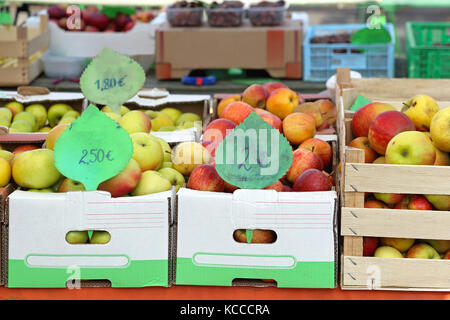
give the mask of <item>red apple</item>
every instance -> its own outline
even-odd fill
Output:
[[[291,166],[286,175],[287,180],[294,183],[300,175],[300,174],[309,169],[313,169],[323,170],[323,166],[322,161],[319,156],[314,153],[313,152],[303,148],[299,148],[293,152],[293,160]]]
[[[450,250],[448,250],[444,255],[442,259],[449,259],[450,261]]]
[[[208,140],[203,140],[201,143],[208,151],[209,152],[211,156],[211,160],[214,160],[215,154],[217,147],[218,146],[220,142]]]
[[[229,132],[233,130],[236,126],[236,124],[232,121],[228,119],[219,118],[214,120],[206,127],[204,132],[203,135],[203,139],[206,140],[221,142]]]
[[[386,111],[376,116],[372,122],[369,128],[369,132],[368,137],[370,145],[372,149],[380,154],[384,155],[387,147],[391,139],[395,137],[399,133],[407,131],[416,131],[415,126],[408,116],[401,112],[397,111]]]
[[[134,28],[135,24],[135,22],[131,21],[129,22],[128,22],[122,30],[122,32],[126,32],[129,31]]]
[[[23,152],[33,150],[38,149],[40,148],[35,145],[31,145],[27,144],[29,145],[21,145],[16,147],[12,152],[14,155],[18,155],[18,154]]]
[[[261,85],[257,84],[253,84],[251,85],[245,89],[242,95],[242,101],[249,104],[251,106],[255,108],[260,108],[264,109],[266,104],[266,100],[268,96],[269,95],[267,90]]]
[[[246,103],[245,102],[237,101],[238,102],[233,102],[226,106],[223,110],[221,114],[221,118],[227,119],[232,121],[237,125],[238,125],[246,119],[250,114],[250,113],[254,111],[253,107]]]
[[[286,85],[280,82],[268,82],[264,84],[263,83],[263,87],[267,90],[268,94],[272,93],[275,90],[281,88],[289,88]]]
[[[323,120],[329,123],[330,125],[335,123],[337,119],[337,109],[334,103],[329,100],[325,99],[321,99],[314,102],[318,106],[322,116]]]
[[[266,122],[274,128],[282,132],[282,122],[280,118],[273,114],[265,110],[259,108],[255,108],[254,111],[256,113]]]
[[[410,201],[408,205],[408,209],[413,210],[433,210],[433,208],[432,206],[424,196],[420,195],[415,195],[413,196],[412,196]]]
[[[363,256],[372,256],[378,246],[379,241],[378,237],[363,237]]]
[[[409,210],[409,207],[408,207],[411,200],[411,195],[405,195],[401,201],[396,204],[395,203],[394,209],[407,210]]]
[[[192,172],[190,176],[187,184],[187,188],[203,191],[224,192],[224,181],[219,175],[216,170],[214,166],[210,164],[202,164],[204,165],[197,166]]]
[[[283,184],[283,192],[293,192],[293,191],[292,187],[291,187],[287,185]]]
[[[363,136],[368,137],[369,128],[374,118],[378,115],[383,112],[393,110],[397,110],[390,105],[378,102],[372,102],[367,104],[360,108],[356,111],[353,117],[352,124],[353,132],[356,137]]]
[[[364,202],[364,208],[389,208],[386,204],[380,201],[376,200],[369,200]]]
[[[321,125],[316,128],[318,133],[319,132],[320,132],[330,128],[331,126],[331,125],[327,120],[323,120]]]
[[[365,163],[373,163],[373,162],[378,156],[376,152],[372,149],[370,145],[369,140],[367,137],[357,137],[350,142],[348,146],[359,149],[364,150],[365,159]]]
[[[140,166],[137,161],[131,158],[127,166],[117,175],[103,182],[98,186],[98,190],[106,191],[110,193],[112,197],[120,197],[125,195],[131,192],[137,185],[142,176],[142,172]]]
[[[118,30],[121,30],[125,28],[126,24],[132,21],[132,20],[128,15],[119,12],[114,19],[115,25],[117,26]]]
[[[100,31],[97,27],[93,26],[87,25],[85,29],[86,32],[100,32]]]
[[[56,19],[58,20],[64,17],[66,17],[66,12],[61,6],[57,5],[51,5],[47,10],[47,12],[49,16],[50,19]]]
[[[233,185],[225,181],[224,182],[224,191],[228,193],[232,193],[236,190],[240,189],[240,188]]]
[[[308,169],[298,176],[294,184],[293,191],[302,192],[325,191],[330,191],[332,187],[329,179],[321,170],[315,169]]]
[[[106,29],[110,22],[110,20],[106,14],[98,12],[91,12],[90,14],[89,12],[87,24],[91,26],[93,26],[99,29],[100,30],[102,30]]]
[[[405,196],[404,194],[384,193],[374,193],[375,198],[389,205],[394,205],[400,202]]]
[[[318,138],[312,138],[305,140],[303,143],[302,142],[298,148],[304,148],[309,150],[318,155],[322,161],[323,165],[323,168],[328,168],[330,165],[332,160],[333,152],[331,147],[329,143],[325,141]]]
[[[65,17],[61,18],[58,21],[58,26],[62,29],[67,30],[67,18]]]
[[[278,192],[283,192],[284,190],[284,185],[279,181],[278,181],[274,183],[264,188],[264,189],[269,190],[276,190]]]

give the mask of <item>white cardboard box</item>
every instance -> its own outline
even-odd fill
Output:
[[[168,286],[170,282],[169,277],[169,231],[172,191],[143,196],[112,198],[108,192],[91,191],[60,193],[40,193],[21,191],[15,191],[9,197],[9,219],[5,219],[8,227],[8,268],[7,287],[63,287],[76,285],[76,280],[109,280],[112,287],[129,287]],[[104,230],[110,232],[111,240],[106,244],[70,244],[65,241],[66,232],[74,230]]]

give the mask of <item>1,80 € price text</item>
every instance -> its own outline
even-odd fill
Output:
[[[103,91],[106,90],[118,87],[122,87],[125,85],[124,80],[126,76],[124,76],[122,77],[117,79],[115,78],[107,78],[102,80],[104,81],[98,80],[97,79],[94,83],[96,86],[97,90]]]

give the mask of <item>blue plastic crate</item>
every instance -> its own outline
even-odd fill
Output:
[[[390,78],[394,77],[395,49],[395,39],[394,28],[392,24],[388,23],[385,27],[391,35],[391,42],[384,44],[362,44],[355,45],[346,43],[338,44],[324,44],[310,43],[312,38],[316,36],[321,36],[348,33],[352,33],[367,26],[363,24],[335,25],[329,25],[311,26],[308,31],[303,43],[304,77],[304,81],[325,81],[330,77],[336,73],[336,68],[346,67],[358,72],[364,77],[381,77]]]

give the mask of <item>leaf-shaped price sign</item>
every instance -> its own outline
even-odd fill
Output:
[[[91,62],[86,68],[80,78],[80,87],[85,97],[92,102],[110,106],[115,113],[120,113],[120,106],[138,93],[143,86],[145,81],[145,72],[139,64],[131,58],[120,54],[106,47],[91,61]]]
[[[90,105],[73,123],[63,131],[56,142],[54,149],[55,163],[56,167],[64,176],[83,183],[87,190],[96,190],[100,183],[116,175],[128,164],[133,153],[133,147],[131,139],[128,133],[116,122],[92,105]]]
[[[243,189],[260,189],[274,183],[284,176],[292,164],[293,154],[292,148],[284,136],[266,122],[256,113],[252,112],[246,119],[225,137],[216,150],[215,160],[217,172],[224,180],[233,185]]]

